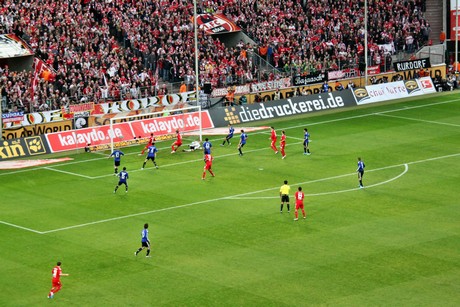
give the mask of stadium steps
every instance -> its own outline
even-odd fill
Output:
[[[439,43],[439,37],[441,32],[443,28],[443,21],[444,19],[442,15],[443,13],[443,5],[440,5],[441,1],[437,0],[426,0],[426,8],[425,17],[431,27],[431,31],[429,39],[431,39],[434,45]]]

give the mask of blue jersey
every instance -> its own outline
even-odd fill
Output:
[[[358,161],[358,167],[357,171],[360,172],[364,172],[365,165],[363,161]]]
[[[119,162],[121,160],[121,156],[125,155],[124,154],[124,153],[117,149],[112,152],[110,156],[113,156],[114,157],[114,161]]]
[[[231,125],[229,128],[229,132],[227,136],[228,138],[232,138],[234,133],[234,129],[235,130]]]
[[[309,143],[309,139],[310,135],[309,132],[305,132],[304,135],[304,144],[308,144]]]
[[[204,154],[211,154],[211,149],[212,145],[209,141],[205,141],[203,144]]]
[[[121,171],[118,175],[120,184],[121,183],[125,183],[126,185],[127,180],[129,177],[128,172],[123,170],[124,171]]]
[[[241,133],[240,138],[240,142],[242,145],[246,144],[246,141],[248,137],[246,133]]]
[[[141,235],[141,242],[149,242],[148,235],[148,229],[143,229]]]
[[[147,157],[150,158],[154,158],[156,156],[156,152],[158,152],[158,150],[155,145],[154,147],[153,145],[151,146],[149,146],[147,152],[148,150],[148,154]]]

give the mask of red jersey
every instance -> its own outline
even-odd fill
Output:
[[[206,170],[211,169],[213,158],[210,154],[206,154],[204,157],[205,164],[204,169]]]
[[[148,146],[152,145],[155,140],[156,139],[152,136],[150,136],[148,141],[148,145],[146,146]]]
[[[304,193],[301,191],[297,191],[295,194],[296,205],[297,204],[303,204],[304,197]]]
[[[55,266],[52,271],[52,280],[53,282],[57,282],[60,281],[60,277],[62,273],[62,271],[60,267],[61,266]]]
[[[276,142],[277,138],[276,132],[277,131],[273,130],[271,132],[271,138],[272,142]]]
[[[284,134],[283,133],[281,137],[280,144],[281,146],[285,146],[286,142],[286,135]]]
[[[178,132],[177,134],[176,132],[177,142],[182,143],[182,137],[180,133]]]

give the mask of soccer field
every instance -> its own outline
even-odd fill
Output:
[[[258,126],[274,126],[279,138],[283,129],[287,133],[286,159],[270,150],[269,129],[250,133],[241,158],[236,149],[239,133],[235,134],[230,146],[219,146],[224,136],[208,136],[213,144],[213,170],[217,176],[201,180],[204,163],[201,151],[170,154],[170,141],[158,142],[157,170],[149,161],[146,169],[141,170],[144,157],[139,155],[142,146],[123,148],[122,167],[126,166],[130,176],[128,194],[122,186],[115,195],[113,191],[118,180],[113,174],[113,158],[107,159],[109,152],[89,153],[66,153],[47,157],[70,157],[70,161],[18,170],[0,170],[0,237],[0,306],[39,306],[51,304],[66,306],[345,306],[460,306],[460,206],[458,188],[460,178],[460,95],[444,93],[350,109],[259,123]],[[51,300],[46,298],[51,286],[51,270],[61,260],[63,272],[71,275],[61,278],[64,288]],[[294,193],[300,185],[304,189],[307,218],[294,221]],[[135,257],[144,223],[149,223],[152,257],[145,258],[145,250]],[[287,179],[291,187],[291,212],[280,213],[279,188]],[[358,189],[357,156],[365,162],[364,189]],[[302,137],[305,126],[311,134],[310,155],[303,155]]]

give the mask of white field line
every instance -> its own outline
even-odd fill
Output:
[[[92,177],[76,173],[66,171],[52,168],[53,167],[43,167],[43,169],[44,169],[57,172],[66,174],[75,176],[82,177],[88,179],[93,179]]]
[[[409,120],[414,121],[427,123],[434,124],[450,126],[456,127],[460,127],[460,125],[456,124],[447,123],[434,121],[425,120],[407,117],[391,115],[379,113],[375,113],[375,115],[383,116],[388,117],[400,119]]]
[[[274,188],[269,188],[245,193],[227,196],[219,198],[205,200],[177,206],[153,210],[127,215],[111,218],[91,222],[45,231],[39,231],[17,225],[2,221],[0,223],[13,227],[29,231],[40,234],[45,234],[88,226],[112,221],[124,219],[132,217],[150,214],[170,210],[183,208],[206,203],[217,202],[223,200],[228,200],[237,199],[245,196],[279,189],[279,187],[272,187]],[[460,153],[447,155],[399,164],[368,170],[367,172],[382,170],[405,165],[404,166],[408,169],[407,165],[414,164],[460,156]],[[325,178],[302,182],[291,184],[294,185],[298,185],[311,183],[335,179],[352,175],[355,175],[356,173],[347,174],[329,177]],[[388,180],[384,182],[368,186],[366,188],[389,182]],[[406,173],[406,169],[404,172],[397,176],[397,178],[390,179],[390,181],[398,178]]]
[[[370,113],[361,115],[347,117],[336,119],[323,121],[301,125],[282,128],[286,130],[291,129],[296,129],[302,127],[309,126],[326,124],[334,122],[349,120],[370,116],[374,116],[376,115],[375,111]],[[378,112],[380,114],[390,113],[392,112],[405,111],[413,109],[428,107],[450,103],[455,102],[460,100],[459,98],[450,100],[409,107],[405,106],[404,107],[386,111]],[[53,167],[56,167],[69,165],[82,163],[93,162],[91,161],[106,159],[107,158],[103,157],[98,158],[79,161],[75,161],[58,164],[53,165]],[[0,176],[14,174],[42,169],[44,167],[39,167],[37,168],[31,168],[20,170],[10,172],[0,173]],[[252,134],[266,134],[265,130],[260,132],[250,133]],[[126,155],[133,155],[138,153],[132,153]],[[167,146],[165,149],[171,147]],[[98,177],[92,177],[95,178],[100,178]]]
[[[399,178],[405,174],[407,173],[408,169],[409,169],[408,164],[404,164],[404,171],[396,176],[385,181],[380,182],[373,184],[365,186],[365,188],[368,188],[377,186],[385,184],[393,181]],[[334,191],[318,193],[309,194],[305,194],[305,196],[318,196],[336,194],[353,191],[354,191],[362,189],[358,187],[358,188]],[[280,197],[278,196],[272,196],[270,197],[233,197],[230,199],[240,199],[238,200],[247,199],[275,199]],[[384,169],[387,168],[398,167],[401,165],[396,165],[396,166],[380,168],[378,169],[374,169],[366,172],[368,172],[375,171]],[[315,181],[311,181],[303,183],[298,183],[301,184],[307,184],[316,182],[321,181],[325,181],[323,180],[317,180]],[[348,174],[340,176],[334,178],[356,175],[356,173],[350,173],[352,174]]]
[[[25,227],[10,223],[4,221],[0,221],[0,224],[8,225],[9,226],[20,229],[35,233],[39,234],[43,234],[44,233],[30,228]]]

